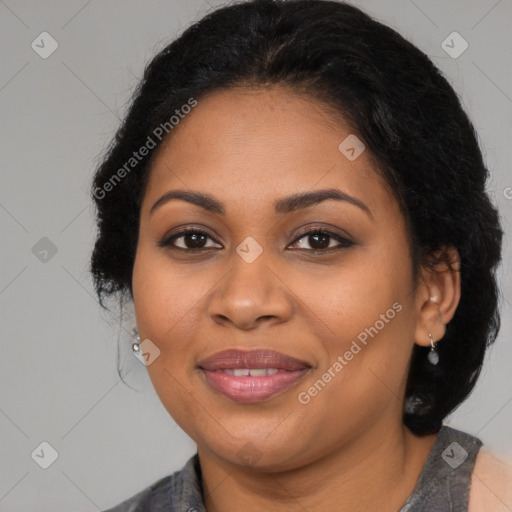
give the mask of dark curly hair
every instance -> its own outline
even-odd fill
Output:
[[[96,172],[91,191],[97,210],[98,233],[90,264],[96,292],[102,307],[107,296],[119,296],[121,300],[133,298],[131,281],[137,243],[140,208],[153,158],[165,137],[157,138],[149,156],[127,169],[126,164],[138,148],[146,146],[156,127],[166,125],[171,137],[169,119],[193,98],[198,100],[206,94],[235,87],[261,88],[280,84],[323,104],[343,118],[365,145],[394,194],[406,221],[415,285],[421,267],[434,268],[439,248],[454,246],[460,254],[461,300],[438,348],[440,357],[437,367],[427,363],[427,348],[414,345],[406,389],[403,423],[418,435],[439,432],[443,419],[470,394],[479,375],[487,346],[494,342],[500,327],[499,300],[495,271],[501,257],[502,232],[498,214],[484,189],[488,175],[473,126],[452,87],[425,54],[390,28],[378,22],[354,6],[331,0],[250,0],[216,9],[191,26],[153,58],[146,68],[128,112]]]

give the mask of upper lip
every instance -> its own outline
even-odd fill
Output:
[[[203,369],[215,371],[216,370],[246,368],[251,369],[274,368],[292,371],[305,369],[311,366],[305,362],[288,355],[269,349],[255,349],[249,350],[229,349],[218,352],[200,362],[198,366]]]

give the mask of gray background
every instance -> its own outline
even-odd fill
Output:
[[[99,310],[87,270],[95,229],[92,206],[88,198],[88,188],[96,162],[122,117],[145,63],[189,24],[223,2],[210,0],[135,1],[0,0],[1,63],[0,98],[2,185],[0,199],[0,219],[2,230],[0,290],[2,341],[0,364],[0,511],[95,511],[110,507],[182,466],[195,449],[194,444],[174,423],[156,397],[144,367],[129,352],[131,323]],[[512,5],[511,0],[462,1],[425,0],[361,1],[354,2],[410,39],[434,60],[458,91],[475,124],[492,177],[489,189],[500,209],[505,230],[510,236],[512,215],[511,128],[512,99],[510,62]],[[510,241],[506,236],[504,262],[499,272],[503,295],[503,326],[474,394],[447,422],[478,436],[495,452],[512,457],[512,392],[510,366],[512,353]],[[457,60],[447,55],[440,44],[452,31],[459,32],[470,46]],[[42,59],[30,45],[44,30],[50,33],[60,46],[48,59]],[[45,440],[58,452],[58,459],[47,469],[42,469],[30,455]],[[45,255],[34,248],[43,236],[51,240],[58,252]],[[116,371],[117,338],[124,348],[121,363],[128,385],[123,384]]]

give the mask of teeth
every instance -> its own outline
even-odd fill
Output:
[[[257,377],[259,376],[263,376],[267,375],[267,373],[266,369],[251,369],[250,371],[250,375],[253,376]]]
[[[249,376],[258,377],[262,376],[273,375],[278,372],[278,368],[268,368],[256,369],[239,368],[235,369],[224,369],[223,371],[229,375],[232,375],[238,377]]]

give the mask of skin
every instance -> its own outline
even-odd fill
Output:
[[[346,123],[329,115],[322,104],[281,87],[270,89],[231,89],[203,97],[189,115],[182,120],[156,156],[141,208],[139,239],[133,273],[133,299],[141,341],[148,338],[159,348],[160,354],[147,368],[156,392],[169,414],[198,445],[207,511],[274,510],[396,511],[411,493],[436,436],[415,437],[401,422],[409,357],[414,343],[429,346],[429,332],[440,341],[460,299],[459,272],[440,267],[436,273],[423,269],[417,288],[413,289],[411,260],[403,216],[389,187],[377,172],[367,148],[355,161],[349,161],[337,147],[352,132]],[[263,402],[241,405],[212,390],[197,367],[200,360],[231,347],[274,349],[306,362],[313,368],[296,386]],[[310,388],[365,329],[373,325],[397,302],[403,307],[307,405],[299,402],[297,394]],[[276,214],[273,201],[295,193],[336,188],[365,203],[371,214],[346,201],[328,200],[291,213]],[[216,214],[183,200],[171,200],[150,213],[150,208],[165,192],[178,189],[208,193],[224,203],[225,215]],[[186,226],[207,231],[206,251],[186,252],[158,245],[161,240]],[[319,244],[302,232],[313,227],[324,228],[351,241],[354,245],[329,252],[311,253]],[[235,250],[250,235],[264,251],[253,263],[247,263]],[[258,459],[254,466],[238,455],[251,442]],[[446,248],[446,255],[456,263],[458,259],[456,249]],[[333,237],[325,239],[330,247],[340,247]],[[186,248],[183,236],[173,243]]]

